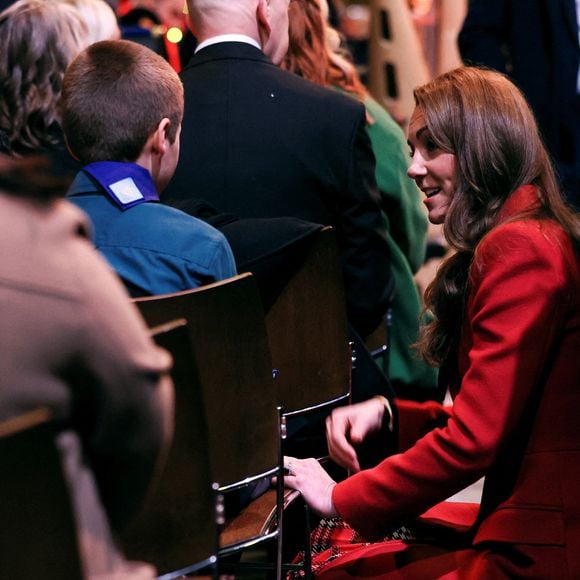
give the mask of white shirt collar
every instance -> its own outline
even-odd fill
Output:
[[[207,39],[202,42],[196,47],[195,52],[196,53],[206,47],[214,44],[226,42],[240,42],[244,43],[249,44],[261,50],[260,44],[253,38],[246,35],[240,34],[225,34],[212,37]]]

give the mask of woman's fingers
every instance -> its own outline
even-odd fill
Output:
[[[284,457],[284,466],[287,471],[284,480],[286,486],[300,492],[306,502],[315,512],[324,517],[333,517],[336,513],[332,499],[332,492],[335,482],[321,466],[317,460],[313,459],[298,459],[291,457]]]

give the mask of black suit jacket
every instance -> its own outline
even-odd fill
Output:
[[[576,16],[575,0],[470,0],[468,13],[458,39],[461,55],[466,63],[483,64],[509,74],[523,91],[535,112],[546,143],[554,159],[563,182],[564,189],[570,201],[580,209],[580,98],[577,93],[577,78],[580,54]]]
[[[322,88],[278,68],[259,50],[249,44],[231,42],[212,45],[198,52],[181,74],[185,89],[185,114],[182,131],[180,160],[175,174],[163,196],[165,202],[175,204],[190,197],[205,199],[221,212],[230,212],[241,218],[293,217],[335,227],[344,271],[349,319],[360,334],[366,335],[378,324],[388,305],[393,287],[390,265],[390,255],[385,236],[386,224],[380,209],[374,174],[374,159],[365,130],[365,112],[361,104],[332,90]]]

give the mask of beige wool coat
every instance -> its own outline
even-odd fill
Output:
[[[151,566],[126,562],[115,544],[114,535],[134,515],[145,495],[171,430],[172,388],[167,374],[171,357],[152,342],[141,319],[118,280],[87,239],[88,222],[80,211],[63,199],[44,205],[0,193],[0,421],[40,406],[52,409],[59,430],[58,441],[69,480],[76,514],[82,560],[87,578],[151,578],[155,572]]]

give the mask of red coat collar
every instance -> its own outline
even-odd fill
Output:
[[[533,185],[524,185],[515,190],[506,200],[498,215],[498,223],[505,221],[516,214],[539,207],[540,203],[537,188]]]

